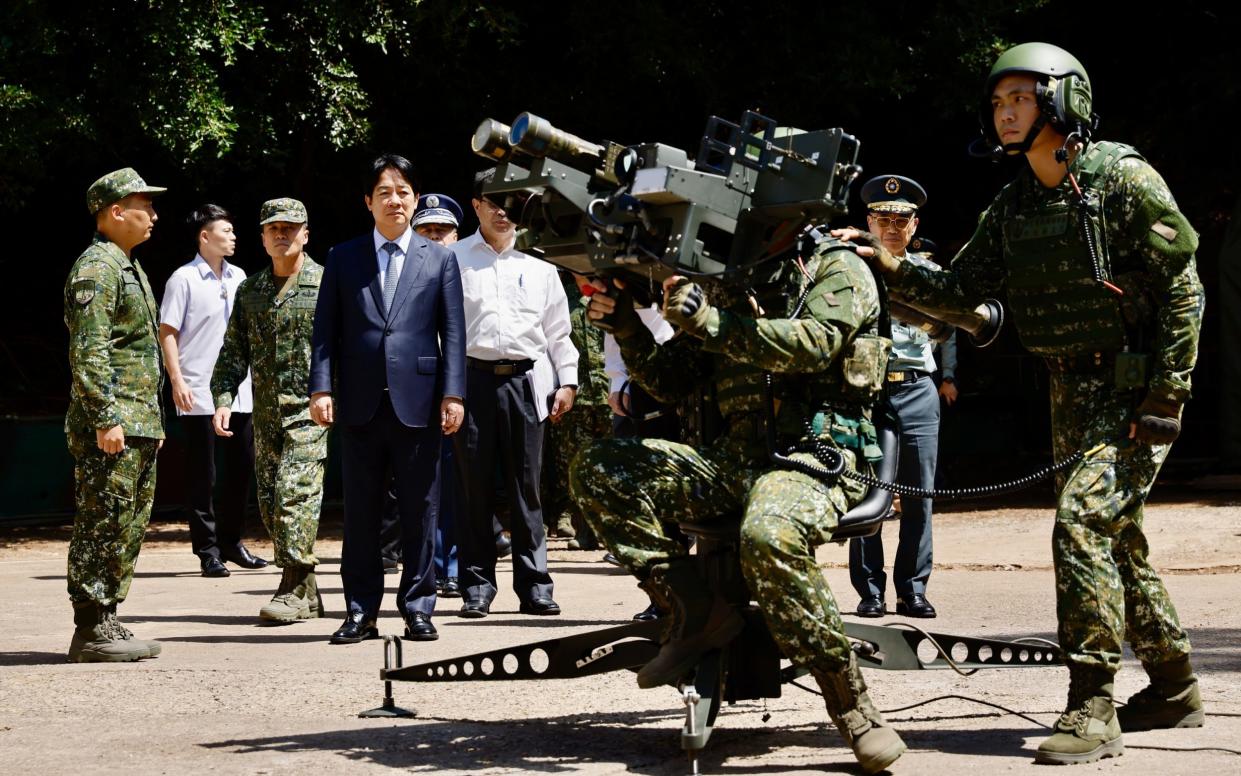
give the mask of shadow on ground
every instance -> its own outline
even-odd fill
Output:
[[[423,717],[407,721],[377,720],[376,726],[303,735],[225,740],[200,744],[209,749],[228,749],[239,753],[328,751],[352,760],[414,771],[521,771],[553,774],[578,770],[587,764],[614,764],[630,773],[678,776],[687,772],[686,756],[679,747],[679,730],[683,716],[677,712],[613,712],[520,720],[478,721]],[[700,762],[703,769],[715,774],[778,774],[794,767],[844,773],[858,772],[852,755],[829,725],[760,725],[757,705],[723,712]],[[911,748],[981,756],[1019,757],[1027,738],[1040,732],[1033,726],[962,731],[908,732],[904,738]],[[776,755],[787,746],[813,752],[806,762],[759,764],[742,763],[737,760]]]

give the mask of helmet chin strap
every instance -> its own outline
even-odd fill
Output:
[[[1017,143],[1009,143],[1002,146],[1004,153],[1008,155],[1013,155],[1024,154],[1029,151],[1038,135],[1047,124],[1047,117],[1044,113],[1040,112],[1039,116],[1032,125],[1024,139]]]

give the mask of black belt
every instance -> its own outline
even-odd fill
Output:
[[[485,360],[467,356],[467,364],[471,368],[489,372],[499,376],[503,376],[523,374],[533,369],[534,362],[528,359],[516,360]]]
[[[1095,352],[1063,357],[1048,357],[1044,359],[1050,372],[1057,373],[1083,373],[1088,374],[1108,371],[1114,369],[1116,354],[1112,352]]]
[[[911,383],[923,378],[929,376],[929,373],[915,370],[904,370],[900,371],[888,371],[886,379],[888,383]]]

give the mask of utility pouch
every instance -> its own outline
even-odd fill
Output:
[[[842,375],[842,391],[846,400],[869,406],[883,391],[890,348],[892,343],[890,339],[872,334],[862,334],[855,338],[843,355],[841,363]]]
[[[1118,391],[1126,391],[1145,387],[1147,383],[1148,367],[1150,355],[1143,353],[1120,352],[1116,354],[1115,365],[1115,386]]]

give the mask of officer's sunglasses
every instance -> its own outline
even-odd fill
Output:
[[[908,227],[912,219],[910,216],[893,216],[873,214],[868,214],[868,218],[880,229],[886,229],[892,226],[899,230],[903,230]]]

